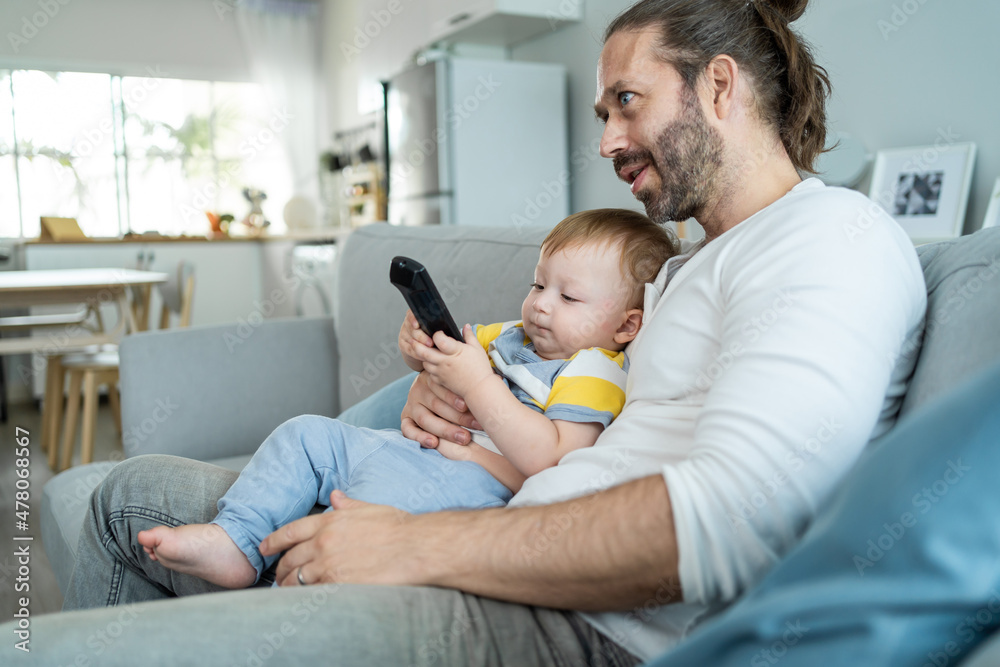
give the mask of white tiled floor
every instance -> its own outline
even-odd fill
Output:
[[[0,550],[0,618],[9,619],[16,609],[15,605],[18,598],[26,595],[30,597],[30,610],[33,616],[58,611],[62,604],[62,597],[40,540],[40,503],[42,488],[54,475],[48,465],[39,443],[41,432],[41,413],[34,404],[10,405],[7,424],[0,424],[0,441],[3,445],[0,452],[0,538],[4,545]],[[14,455],[15,433],[17,427],[28,430],[30,443],[29,531],[19,531],[15,526],[15,474]],[[122,455],[120,440],[115,430],[110,409],[105,402],[99,408],[95,441],[94,461],[120,459]],[[17,591],[17,565],[14,553],[15,547],[30,543],[30,592]],[[32,542],[14,542],[14,535],[35,537]],[[78,441],[74,451],[73,465],[78,465],[80,458]]]

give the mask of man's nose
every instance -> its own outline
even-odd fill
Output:
[[[605,158],[613,158],[616,154],[625,150],[628,145],[627,136],[625,132],[624,122],[620,119],[614,117],[610,117],[605,124],[602,134],[600,145],[600,155]]]

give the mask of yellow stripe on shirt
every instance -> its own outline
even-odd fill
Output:
[[[489,348],[489,344],[501,334],[504,329],[504,323],[496,323],[487,325],[477,325],[476,330],[476,338],[487,352]]]
[[[615,418],[622,410],[625,400],[625,393],[618,384],[600,378],[583,376],[558,376],[555,381],[550,392],[546,410],[555,405],[569,405],[582,406],[600,412],[608,412]]]

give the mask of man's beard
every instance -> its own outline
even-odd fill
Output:
[[[680,118],[667,125],[656,138],[655,153],[639,148],[616,157],[613,162],[617,173],[626,164],[644,161],[659,175],[660,190],[641,189],[635,196],[643,204],[649,217],[656,222],[682,221],[699,215],[704,209],[711,194],[719,191],[720,183],[715,183],[722,165],[722,139],[717,130],[709,126],[700,109],[694,92],[686,89],[682,97],[683,106]]]

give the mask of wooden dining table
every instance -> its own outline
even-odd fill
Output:
[[[0,272],[0,309],[60,305],[78,305],[79,313],[66,315],[36,314],[0,317],[0,332],[31,330],[31,335],[11,338],[0,338],[0,355],[25,354],[40,354],[47,357],[45,405],[41,439],[43,450],[54,453],[62,402],[61,387],[56,387],[63,375],[60,360],[62,354],[119,342],[122,336],[140,330],[129,301],[130,289],[147,289],[153,285],[166,282],[168,277],[166,273],[117,268],[93,268],[89,269],[33,270]],[[101,312],[102,305],[113,305],[117,312],[117,321],[112,329],[105,328]]]

